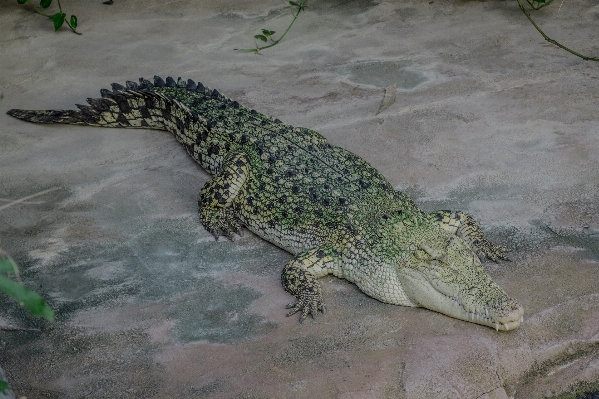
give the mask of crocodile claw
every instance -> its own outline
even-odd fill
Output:
[[[199,214],[201,223],[203,224],[206,230],[214,236],[217,241],[220,236],[223,236],[232,241],[234,235],[238,235],[241,236],[241,226],[232,213],[227,210],[200,209],[200,213]]]
[[[305,296],[297,301],[299,302],[287,304],[285,309],[292,309],[285,316],[290,316],[296,313],[301,311],[299,322],[301,323],[310,315],[314,319],[316,319],[319,311],[326,314],[326,309],[321,297],[309,297]]]

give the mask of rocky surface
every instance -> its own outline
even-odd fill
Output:
[[[280,1],[148,2],[133,0],[112,5],[65,3],[66,12],[78,15],[82,37],[64,30],[55,34],[49,21],[14,2],[0,9],[0,85],[4,98],[0,105],[0,241],[20,265],[24,284],[43,295],[56,312],[55,324],[35,319],[7,297],[0,295],[0,325],[12,329],[0,330],[0,362],[17,397],[85,398],[390,398],[531,399],[597,392],[599,377],[599,196],[598,135],[599,68],[544,42],[513,2],[324,0],[310,4],[282,43],[258,56],[236,52],[232,49],[251,46],[260,27],[282,32],[291,17]],[[506,333],[452,319],[430,311],[382,304],[341,279],[325,278],[321,284],[329,313],[300,325],[282,309],[292,299],[281,287],[279,275],[290,255],[248,233],[234,242],[216,241],[197,223],[197,193],[208,178],[168,133],[26,124],[4,115],[9,108],[72,108],[111,84],[154,74],[197,79],[246,105],[297,126],[313,128],[334,143],[362,156],[427,210],[454,208],[472,213],[492,239],[512,249],[510,262],[484,264],[494,280],[525,307],[525,322],[519,329]],[[573,0],[560,8],[554,4],[533,15],[551,37],[592,56],[599,54],[599,7],[592,0]],[[397,84],[396,101],[378,115],[387,85]]]

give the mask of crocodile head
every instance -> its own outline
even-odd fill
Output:
[[[435,248],[422,244],[411,255],[404,267],[398,269],[404,292],[414,304],[455,318],[505,331],[518,327],[523,320],[523,308],[517,301],[509,297],[501,287],[494,282],[483,268],[477,255],[459,238],[453,236]]]

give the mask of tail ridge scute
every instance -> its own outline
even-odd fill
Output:
[[[81,124],[96,126],[117,127],[149,128],[163,130],[182,130],[182,122],[189,121],[206,125],[206,121],[186,105],[182,103],[161,88],[173,88],[196,92],[236,108],[240,107],[239,103],[226,97],[219,92],[191,79],[184,80],[179,77],[176,81],[171,75],[165,79],[154,75],[153,82],[139,77],[139,83],[128,81],[124,85],[117,83],[111,83],[111,89],[104,89],[100,90],[101,98],[91,98],[85,99],[89,105],[77,105],[79,110],[24,110],[14,109],[7,111],[9,115],[29,122],[42,123]],[[178,117],[174,117],[172,113],[172,107],[178,108],[183,116],[183,120],[176,121]]]

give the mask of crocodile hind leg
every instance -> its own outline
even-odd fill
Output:
[[[473,218],[469,215],[463,212],[457,211],[440,210],[430,213],[434,221],[439,222],[443,229],[459,237],[478,255],[481,260],[485,257],[496,262],[500,259],[510,260],[503,254],[509,250],[504,247],[494,244],[487,239],[481,229]]]
[[[241,226],[231,206],[233,202],[240,193],[248,177],[250,166],[249,160],[246,154],[240,151],[230,153],[226,156],[219,171],[213,179],[206,183],[200,192],[200,197],[198,202],[199,208],[199,217],[203,226],[216,238],[223,235],[231,239],[234,234],[239,234]]]
[[[297,302],[289,304],[285,307],[290,310],[286,316],[290,316],[301,311],[300,323],[310,314],[314,319],[319,311],[326,312],[325,306],[323,301],[320,286],[316,279],[331,273],[336,274],[338,266],[337,257],[334,251],[326,249],[312,249],[299,254],[293,259],[287,263],[282,272],[281,277],[283,287],[289,293],[297,298]]]

